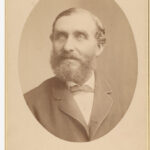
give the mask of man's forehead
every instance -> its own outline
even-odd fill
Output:
[[[59,31],[60,30],[66,31],[79,30],[91,31],[95,31],[96,29],[96,25],[92,17],[89,13],[83,12],[76,12],[78,13],[74,13],[66,16],[63,16],[57,20],[54,27],[54,31],[57,30]]]

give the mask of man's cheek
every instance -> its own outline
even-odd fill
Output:
[[[54,46],[53,46],[55,51],[58,53],[63,49],[63,45],[61,44],[54,44]]]
[[[52,50],[54,51],[55,56],[60,57],[62,53],[62,50],[54,48],[56,49]]]

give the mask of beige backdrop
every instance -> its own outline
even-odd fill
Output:
[[[47,70],[49,58],[46,51],[52,47],[46,45],[43,47],[44,43],[40,44],[30,37],[24,48],[36,44],[35,51],[29,51],[23,53],[19,53],[19,46],[23,28],[27,18],[37,2],[36,0],[14,0],[10,1],[7,1],[6,6],[7,10],[6,17],[6,23],[7,31],[6,29],[7,69],[7,106],[7,124],[6,128],[7,134],[7,141],[6,145],[9,150],[38,150],[45,149],[43,150],[52,149],[64,150],[77,149],[85,149],[89,150],[94,149],[102,149],[107,150],[111,149],[120,150],[146,150],[146,97],[146,82],[147,72],[146,68],[147,64],[147,41],[146,37],[147,31],[147,0],[137,0],[116,0],[127,16],[133,30],[137,47],[138,55],[138,80],[134,98],[129,109],[124,118],[111,132],[102,138],[88,143],[83,143],[81,144],[68,142],[61,140],[50,134],[40,125],[32,115],[26,105],[22,95],[22,88],[24,92],[32,88],[51,75],[51,69]],[[20,71],[20,79],[19,81],[18,66],[18,54],[21,58],[21,54],[27,54],[32,57],[35,53],[37,58],[47,58],[45,59],[41,59],[41,64],[47,64],[47,67],[38,66],[30,57],[28,65],[32,65],[34,66],[23,68],[27,64],[19,63]],[[57,11],[55,6],[53,8],[51,16],[55,17],[55,15],[65,8],[72,5],[72,1],[66,0],[66,3],[57,4],[55,3],[52,5],[59,6]],[[34,31],[31,30],[32,35],[38,31],[40,36],[39,38],[43,38],[43,41],[47,40],[44,35],[45,34],[49,35],[51,27],[49,28],[49,32],[44,33],[37,27],[44,26],[42,21],[39,25],[38,19],[39,19],[37,14],[35,20],[38,23]],[[33,13],[25,26],[29,34],[29,28],[32,23],[32,16],[36,13],[40,13],[37,6]],[[41,70],[42,68],[41,75],[39,71],[37,76],[34,76],[33,73],[37,74],[36,70],[40,67]],[[132,55],[133,59],[133,63],[136,67],[136,55]],[[92,9],[92,4],[88,3],[84,6]],[[48,8],[48,4],[45,10],[45,15],[43,20],[47,20],[46,11]],[[108,26],[107,21],[103,15],[102,21]],[[136,69],[135,69],[131,75],[136,76]],[[79,0],[74,1],[74,3],[78,4]],[[21,59],[19,62],[27,62]],[[51,26],[50,22],[46,26]],[[36,80],[31,81],[31,77]],[[113,15],[107,17],[113,18]],[[36,66],[33,72],[32,68]],[[96,12],[100,10],[93,10]],[[117,41],[124,43],[124,41]],[[52,21],[54,18],[50,18]],[[43,51],[41,54],[41,48]],[[33,65],[29,62],[33,62]],[[128,66],[128,63],[124,65]],[[45,72],[44,77],[43,72]]]

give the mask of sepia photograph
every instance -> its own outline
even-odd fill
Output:
[[[40,148],[44,145],[45,149],[49,149],[49,144],[53,143],[54,149],[59,149],[54,146],[55,142],[61,145],[70,144],[66,146],[69,150],[75,144],[86,144],[91,143],[94,147],[94,141],[97,150],[101,147],[107,150],[113,146],[113,149],[120,150],[123,140],[128,139],[132,144],[124,147],[134,150],[146,149],[147,95],[146,87],[147,77],[147,39],[146,35],[147,33],[146,22],[141,25],[137,23],[147,19],[146,2],[137,1],[137,10],[132,13],[127,13],[121,6],[125,5],[129,6],[124,1],[120,7],[118,0],[60,0],[30,0],[30,2],[25,2],[24,5],[20,4],[20,11],[25,5],[27,9],[21,14],[16,13],[20,19],[20,25],[18,19],[18,28],[15,26],[16,22],[12,22],[10,12],[18,7],[9,2],[6,7],[8,12],[6,19],[7,25],[6,40],[7,38],[7,59],[8,93],[6,105],[7,105],[7,123],[8,127],[5,132],[8,132],[8,149],[14,149],[18,150],[20,146],[16,144],[16,140],[12,137],[16,137],[20,139],[20,145],[26,145],[21,148],[22,150]],[[140,13],[144,17],[134,16],[141,7]],[[18,31],[18,35],[13,34],[13,28]],[[138,147],[138,142],[142,138],[143,139]],[[135,0],[133,0],[132,8],[135,8],[134,4]],[[26,143],[22,143],[28,136]],[[118,140],[122,142],[116,146]],[[137,140],[137,146],[133,144]],[[83,148],[89,149],[87,145]],[[139,18],[135,20],[135,24],[133,18]],[[20,127],[18,122],[22,122]],[[132,14],[131,18],[127,15]],[[133,28],[139,26],[139,29]],[[13,80],[13,74],[16,75]],[[66,149],[65,146],[60,149]],[[14,64],[15,70],[12,69]],[[13,49],[13,44],[16,49]],[[14,148],[9,148],[13,145]],[[141,41],[141,44],[137,41]],[[136,129],[134,125],[137,125]],[[34,143],[37,143],[36,147]]]
[[[37,44],[43,40],[40,35],[39,32],[49,40],[49,46],[51,43],[51,48],[48,48],[49,51],[50,61],[44,62],[51,66],[54,76],[44,81],[39,85],[24,94],[25,99],[30,109],[36,118],[48,131],[62,139],[75,142],[87,142],[98,138],[104,135],[112,129],[121,119],[128,108],[135,89],[137,74],[137,58],[135,42],[128,22],[120,9],[112,3],[114,15],[112,18],[104,16],[109,12],[101,12],[98,10],[94,14],[89,10],[78,7],[70,8],[64,10],[57,15],[51,25],[52,28],[50,33],[50,26],[44,27],[46,23],[41,20],[39,15],[37,21],[42,22],[40,26],[34,25],[34,14],[30,24],[26,30],[28,24],[25,25],[21,43],[20,54],[20,71],[22,82],[22,87],[25,88],[32,82],[39,73],[33,72],[37,71],[45,73],[41,68],[49,69],[45,64],[41,67],[39,59],[45,59],[42,55],[43,51],[47,51],[42,47],[37,49]],[[110,8],[110,3],[103,0],[101,1],[102,7]],[[38,60],[33,53],[33,48],[41,54]],[[31,49],[31,44],[33,40],[37,40]],[[100,16],[106,17],[103,24]],[[36,33],[32,33],[30,29],[28,29],[33,27]],[[31,67],[33,62],[31,61],[36,61],[36,66]],[[120,15],[116,14],[116,11],[120,11]],[[51,18],[48,14],[48,12],[46,17]],[[30,68],[32,72],[28,72]],[[49,19],[44,21],[49,22]],[[37,65],[39,68],[35,69]],[[99,16],[98,18],[95,14]]]

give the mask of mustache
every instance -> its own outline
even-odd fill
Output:
[[[72,59],[80,61],[82,60],[81,57],[77,56],[76,54],[70,53],[63,53],[56,56],[61,60],[66,59]]]

